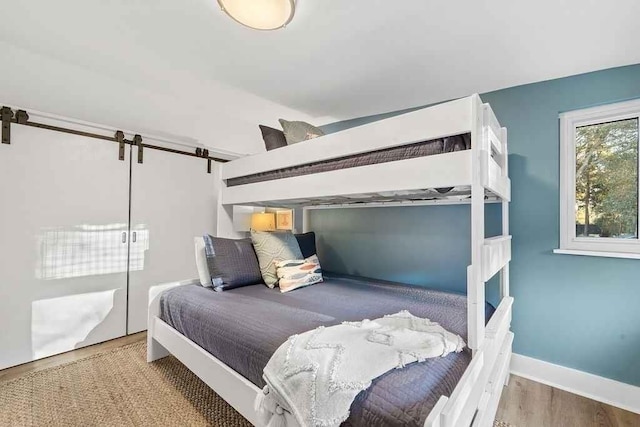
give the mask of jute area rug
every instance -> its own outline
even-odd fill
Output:
[[[245,419],[175,358],[168,357],[151,364],[146,363],[146,343],[141,341],[60,366],[28,374],[13,380],[0,383],[0,426],[218,426],[222,427],[251,426]],[[495,427],[510,427],[506,423],[496,422]]]

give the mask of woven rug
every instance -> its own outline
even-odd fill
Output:
[[[146,364],[146,343],[141,341],[60,366],[32,373],[0,384],[0,426],[218,426],[222,427],[251,426],[245,419],[175,358],[168,357],[151,364]],[[496,422],[495,427],[510,427],[506,424]]]

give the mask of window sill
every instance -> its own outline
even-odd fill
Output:
[[[636,259],[640,259],[640,253],[633,253],[611,252],[589,251],[581,250],[559,249],[554,249],[553,252],[555,254],[572,255],[583,256],[604,257],[611,258]]]

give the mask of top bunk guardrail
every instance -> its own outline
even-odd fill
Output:
[[[483,182],[482,183],[485,188],[503,200],[510,201],[511,185],[508,176],[508,163],[507,132],[506,128],[500,127],[497,119],[489,104],[483,104],[483,131],[481,151],[481,161]]]
[[[509,200],[510,186],[507,170],[506,130],[500,126],[488,103],[484,105],[477,94],[468,97],[436,105],[278,149],[234,160],[221,165],[222,191],[222,205],[292,206],[337,205],[438,200],[453,202],[465,202],[471,191],[473,163],[479,162],[488,196],[496,196],[503,200]],[[453,136],[471,134],[471,149],[448,152],[322,172],[277,178],[231,186],[226,183],[240,178],[388,149]],[[482,129],[481,136],[474,133],[476,129]],[[452,188],[446,192],[441,188]],[[482,122],[479,128],[477,120]]]

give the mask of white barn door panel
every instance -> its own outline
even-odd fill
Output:
[[[144,150],[144,163],[137,164],[137,148],[133,148],[131,203],[131,263],[129,277],[129,297],[128,330],[129,334],[147,329],[148,294],[150,287],[162,283],[198,277],[195,261],[193,237],[207,233],[215,235],[216,227],[216,208],[215,181],[216,173],[207,174],[207,161],[200,158],[184,156],[148,149]]]
[[[102,141],[18,125],[11,126],[11,145],[0,144],[0,369],[125,335],[127,252],[126,236],[128,216],[129,161],[118,161],[118,145]]]

